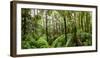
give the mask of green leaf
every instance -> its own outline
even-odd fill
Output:
[[[67,39],[66,46],[67,48],[70,44],[71,46],[72,38],[73,40],[73,35],[69,33],[68,35],[67,33]]]
[[[46,40],[46,36],[41,36],[37,41],[37,47],[40,48],[48,48],[49,46],[48,42]]]
[[[63,46],[63,45],[65,41],[65,35],[64,34],[60,36],[53,41],[52,46],[53,47],[58,47],[61,46],[59,47]]]

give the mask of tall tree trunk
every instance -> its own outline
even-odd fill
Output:
[[[48,13],[47,14],[48,10],[46,10],[46,15],[45,13],[46,19],[46,30],[47,40],[48,42],[48,17],[47,19],[48,15],[47,17]]]
[[[66,17],[64,17],[64,27],[65,31],[64,29],[65,35],[65,42],[67,42],[67,30],[66,26],[67,28],[66,23]]]

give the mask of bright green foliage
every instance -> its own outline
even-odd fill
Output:
[[[65,36],[64,34],[60,36],[53,41],[52,46],[53,47],[63,47],[65,42],[65,38],[64,40]]]
[[[64,10],[52,10],[36,9],[22,8],[21,11],[22,11],[21,14],[21,31],[22,29],[21,34],[21,45],[22,49],[26,49],[39,48],[51,48],[64,47],[68,47],[85,46],[91,46],[92,44],[92,12],[88,11],[80,11]]]
[[[47,37],[44,36],[40,37],[37,41],[37,48],[48,48],[49,46],[48,41],[47,43],[46,38]]]

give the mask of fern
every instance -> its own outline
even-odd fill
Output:
[[[24,39],[22,42],[22,48],[26,49],[31,48],[34,48],[36,46],[36,41],[32,36],[31,34],[27,34],[23,39]],[[33,46],[34,46],[34,47],[33,47]]]
[[[92,45],[92,34],[85,32],[80,32],[82,33],[77,33],[77,36],[79,36],[85,46],[90,45]]]
[[[71,45],[72,46],[71,42],[72,43],[73,36],[70,32],[68,35],[67,33],[67,41],[65,46],[67,47]]]
[[[41,36],[37,41],[37,48],[48,48],[49,46],[48,42],[46,40],[46,36]]]
[[[58,37],[58,38],[53,41],[52,46],[53,47],[59,47],[63,46],[63,45],[65,41],[65,35],[64,34]]]

